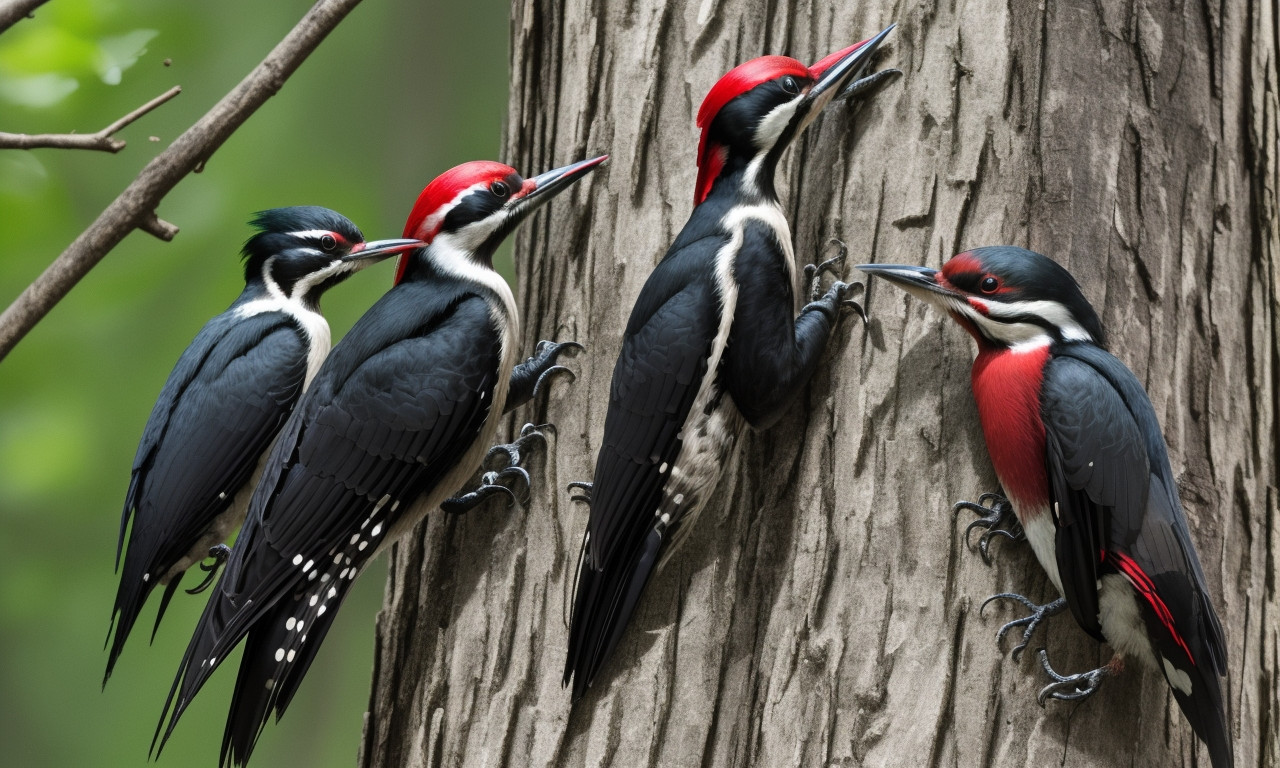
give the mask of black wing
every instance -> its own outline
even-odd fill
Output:
[[[572,615],[565,682],[575,675],[575,697],[579,697],[617,641],[658,559],[663,538],[652,535],[664,483],[682,445],[679,436],[704,376],[718,327],[719,301],[711,268],[715,252],[724,242],[719,238],[705,238],[664,259],[647,281],[630,318],[612,380],[610,402],[592,488],[589,526]]]
[[[268,312],[242,319],[235,308],[209,321],[180,358],[154,405],[137,452],[122,515],[117,565],[127,528],[129,541],[112,616],[113,633],[106,674],[108,678],[146,598],[172,566],[185,557],[250,479],[261,457],[291,411],[302,390],[307,366],[308,343],[299,325],[282,312]],[[156,619],[157,627],[169,599],[181,578],[172,579]]]
[[[1146,627],[1173,693],[1199,736],[1208,744],[1216,766],[1230,764],[1230,746],[1218,677],[1226,672],[1225,642],[1186,523],[1158,422],[1146,393],[1131,372],[1110,354],[1089,345],[1068,345],[1045,368],[1042,396],[1051,497],[1057,525],[1057,560],[1066,600],[1081,627],[1103,640],[1098,619],[1098,578],[1107,573],[1122,573],[1137,591]]]
[[[282,434],[252,500],[245,527],[190,644],[169,698],[177,697],[165,737],[218,662],[248,634],[253,638],[246,650],[224,741],[224,756],[239,764],[246,760],[270,710],[282,714],[350,584],[403,513],[457,464],[478,435],[489,411],[499,367],[500,341],[483,299],[439,297],[420,284],[403,284],[380,300],[337,346]]]

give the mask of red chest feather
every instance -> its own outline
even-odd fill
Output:
[[[1040,410],[1040,392],[1044,368],[1049,356],[1048,345],[1016,353],[1007,349],[985,349],[980,352],[972,367],[972,385],[989,453],[1004,491],[1023,505],[1045,506],[1049,502],[1045,462],[1045,433]]]

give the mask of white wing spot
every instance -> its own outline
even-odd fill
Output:
[[[220,492],[219,495],[219,500],[224,500],[228,497],[227,496],[226,492]]]
[[[314,560],[308,560],[306,564],[303,567],[304,572],[312,570],[314,565]]]
[[[659,473],[661,474],[666,472],[669,466],[667,462],[663,462],[659,468]]]
[[[1189,676],[1185,671],[1175,668],[1170,661],[1162,656],[1161,661],[1168,681],[1171,686],[1188,696],[1192,694],[1192,682]]]
[[[359,540],[359,533],[353,534],[349,542],[350,545],[355,545]]]
[[[292,631],[294,628],[297,622],[296,618],[291,617],[285,622],[285,627],[287,631]]]
[[[371,530],[370,534],[371,538],[380,535],[382,529],[382,525],[383,524],[379,523]]]
[[[305,622],[303,620],[299,620],[297,623],[297,631],[301,632],[303,630]]]
[[[325,612],[327,608],[326,606],[322,605],[321,605],[318,610],[317,614],[318,616],[322,616]]]
[[[313,607],[317,604],[318,600],[318,595],[312,595],[308,604]]]
[[[342,554],[340,553],[334,556],[334,565],[340,565],[343,558]]]
[[[150,578],[150,574],[148,573],[144,573],[142,577],[142,581],[145,583],[149,582]]]
[[[331,599],[336,597],[336,588],[332,587],[329,590],[327,599]]]
[[[327,583],[331,578],[330,574],[326,572],[321,575],[320,579],[321,583]]]
[[[273,690],[275,682],[273,679],[266,679],[266,690],[270,691]]]
[[[292,563],[293,565],[297,565],[301,564],[303,560],[303,557],[300,553],[293,558]]]
[[[683,503],[685,498],[684,493],[677,493],[673,499],[673,504],[679,505]]]
[[[282,648],[278,648],[275,654],[275,659],[278,663],[283,660],[285,656],[285,650]]]
[[[361,551],[365,550],[368,545],[368,541],[361,541],[358,546],[358,550]]]
[[[295,650],[290,649],[285,657],[288,662],[293,662],[295,657]]]

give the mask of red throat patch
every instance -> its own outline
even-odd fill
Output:
[[[987,447],[1001,485],[1029,512],[1028,507],[1046,507],[1049,499],[1046,465],[1045,431],[1040,410],[1040,394],[1044,368],[1050,354],[1046,346],[1025,352],[1013,352],[1008,349],[982,348],[972,367],[971,380]]]

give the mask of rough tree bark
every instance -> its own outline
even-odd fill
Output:
[[[612,152],[611,166],[522,230],[516,249],[525,337],[584,340],[590,353],[572,362],[579,380],[510,422],[552,420],[559,432],[527,513],[484,511],[454,520],[437,514],[393,555],[362,757],[365,766],[1206,765],[1206,760],[1158,674],[1129,671],[1084,705],[1034,705],[1042,679],[1031,652],[1016,664],[993,641],[1008,608],[977,609],[984,596],[1013,588],[1047,600],[1053,590],[1025,545],[999,547],[991,569],[965,547],[949,506],[996,486],[968,387],[971,343],[952,323],[887,286],[869,286],[870,324],[846,323],[801,402],[770,432],[748,438],[686,546],[654,582],[625,640],[589,695],[573,711],[559,681],[566,648],[565,613],[587,509],[569,501],[565,483],[590,478],[622,325],[640,286],[691,209],[696,109],[709,86],[732,65],[762,53],[789,53],[807,62],[898,21],[886,61],[906,74],[854,117],[830,109],[791,153],[782,178],[799,255],[814,259],[833,235],[850,243],[853,259],[938,264],[964,247],[1010,242],[1053,255],[1076,274],[1113,334],[1112,348],[1145,382],[1164,425],[1185,505],[1230,642],[1229,703],[1239,766],[1280,765],[1276,557],[1280,552],[1277,479],[1278,305],[1276,8],[1275,3],[1095,1],[853,4],[803,0],[597,3],[584,0],[516,0],[513,6],[511,95],[506,158],[529,173],[600,151]],[[1108,656],[1063,615],[1042,636],[1060,669],[1083,670]]]

